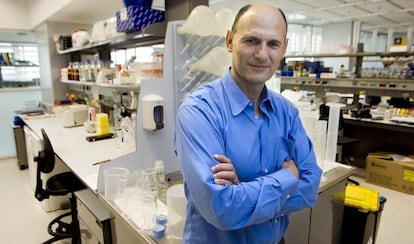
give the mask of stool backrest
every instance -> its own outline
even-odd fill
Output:
[[[41,177],[41,173],[48,173],[52,172],[53,169],[55,164],[55,158],[54,151],[48,136],[47,135],[44,129],[42,127],[41,131],[43,138],[43,150],[38,152],[38,156],[35,156],[33,160],[37,162],[36,177],[36,182],[35,197],[40,201],[45,200],[43,199],[49,198],[49,193],[47,190],[43,189],[43,182]]]
[[[54,151],[48,136],[43,128],[42,127],[41,131],[43,138],[43,151],[39,152],[38,166],[41,172],[44,173],[49,173],[53,170],[55,163],[55,158]]]

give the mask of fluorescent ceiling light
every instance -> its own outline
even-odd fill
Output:
[[[293,13],[295,14],[288,14],[287,18],[289,19],[287,20],[302,20],[306,19],[306,16],[302,14],[298,13]]]

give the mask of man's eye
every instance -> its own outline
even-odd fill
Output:
[[[250,44],[252,45],[257,43],[258,41],[254,39],[247,39],[246,38],[245,43]]]
[[[281,43],[277,42],[269,42],[268,45],[270,48],[280,48],[281,47]]]

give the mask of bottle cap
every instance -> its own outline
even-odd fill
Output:
[[[165,226],[167,224],[168,220],[167,221],[167,216],[163,214],[160,214],[156,216],[156,223],[157,225],[161,225]]]
[[[153,226],[152,231],[152,236],[156,238],[160,238],[164,237],[165,233],[165,227],[163,225],[159,225],[157,224]]]

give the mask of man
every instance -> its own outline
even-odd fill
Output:
[[[242,8],[236,16],[232,30],[227,32],[226,43],[228,51],[232,53],[232,66],[226,74],[209,84],[200,87],[185,100],[178,111],[175,144],[176,151],[179,158],[184,179],[185,192],[188,202],[183,238],[183,243],[223,243],[228,244],[277,243],[282,239],[288,225],[288,214],[312,206],[316,203],[321,172],[317,165],[312,145],[302,126],[297,109],[289,102],[279,95],[267,89],[265,83],[276,71],[277,67],[285,52],[288,41],[286,39],[287,25],[283,12],[279,9],[265,4],[252,4]]]

